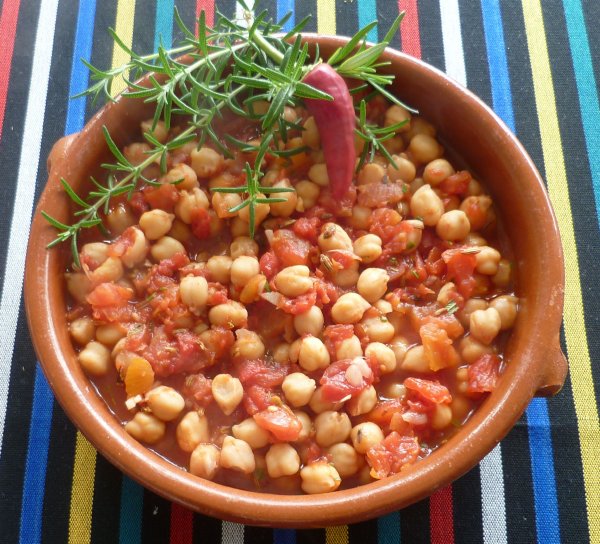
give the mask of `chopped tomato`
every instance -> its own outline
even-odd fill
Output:
[[[403,184],[387,181],[383,182],[373,183],[358,186],[358,204],[370,208],[379,208],[400,202],[404,198]]]
[[[221,284],[217,282],[208,282],[208,290],[207,305],[213,306],[225,303],[228,299],[228,292],[226,287]]]
[[[339,345],[343,340],[351,338],[354,334],[354,325],[330,325],[325,328],[323,334],[323,341],[328,350],[332,360],[337,360],[337,355],[336,355]]]
[[[353,362],[353,359],[343,359],[335,362],[326,368],[320,380],[323,399],[329,402],[335,403],[351,397],[355,397],[367,387],[373,383],[374,377],[372,372],[368,376],[358,373],[352,378],[353,382],[349,380],[346,372]]]
[[[172,257],[165,259],[161,260],[158,265],[157,264],[159,273],[168,276],[173,276],[176,271],[190,263],[189,257],[184,253],[175,253]]]
[[[444,193],[451,195],[460,195],[465,194],[472,178],[468,171],[462,170],[448,177],[440,183],[439,188]]]
[[[402,436],[397,432],[393,431],[380,443],[370,448],[366,454],[368,463],[372,467],[371,476],[378,479],[384,478],[390,475],[399,473],[404,467],[413,463],[417,460],[420,450],[417,438],[413,436]]]
[[[491,392],[495,389],[500,373],[500,359],[497,355],[491,354],[485,354],[480,357],[472,364],[467,369],[468,378],[467,393],[478,393]]]
[[[391,399],[389,400],[379,401],[371,411],[365,416],[366,420],[373,422],[382,427],[387,427],[390,423],[394,414],[398,413],[402,414],[404,412],[405,408],[403,401],[399,399]]]
[[[428,362],[430,369],[434,372],[446,367],[455,366],[459,363],[460,359],[452,344],[452,340],[448,336],[447,331],[433,323],[428,323],[420,328],[419,332],[424,350],[424,355]]]
[[[211,387],[212,381],[204,376],[203,374],[193,374],[186,377],[182,392],[185,398],[190,400],[192,404],[198,407],[206,407],[213,401],[213,397]]]
[[[133,297],[132,290],[113,283],[102,283],[95,288],[86,298],[87,302],[92,305],[92,315],[96,320],[108,322],[123,322],[130,321],[135,308],[128,303]]]
[[[223,327],[214,326],[202,334],[202,338],[201,342],[212,355],[212,360],[211,364],[218,360],[228,353],[235,340],[233,332]]]
[[[301,238],[309,241],[313,244],[317,244],[317,241],[321,226],[321,220],[317,217],[301,217],[295,221],[292,227],[294,233]]]
[[[244,386],[248,385],[258,385],[262,387],[271,388],[281,385],[285,377],[288,373],[289,367],[285,365],[280,365],[275,362],[268,362],[262,359],[239,359],[233,362],[237,371],[237,376]]]
[[[252,385],[244,388],[243,406],[247,413],[251,416],[265,409],[271,405],[271,399],[273,395],[272,389],[256,385]]]
[[[271,243],[271,247],[283,268],[290,266],[297,265],[310,265],[310,257],[309,253],[312,247],[308,241],[298,237],[293,231],[286,229],[280,229],[274,233]]]
[[[160,185],[160,187],[148,187],[143,190],[143,196],[152,209],[160,209],[171,212],[173,209],[179,198],[178,190],[176,185],[169,183]]]
[[[418,332],[425,324],[434,324],[439,328],[445,330],[449,337],[454,340],[460,337],[464,332],[464,328],[454,315],[444,311],[442,314],[435,315],[439,308],[434,304],[423,306],[411,306],[409,312],[411,324],[414,329]]]
[[[476,258],[475,254],[468,253],[464,253],[464,249],[452,249],[444,251],[442,257],[446,263],[447,267],[447,281],[454,281],[460,294],[466,299],[470,297],[476,284],[474,274],[476,263]]]
[[[448,389],[437,381],[427,380],[418,378],[410,377],[404,380],[404,386],[408,389],[415,392],[422,398],[436,404],[452,402],[452,397]]]
[[[296,415],[286,406],[278,406],[272,405],[267,408],[253,415],[253,418],[260,427],[270,432],[278,441],[293,441],[297,439],[302,431],[302,424]]]
[[[136,214],[140,215],[149,210],[150,207],[146,201],[142,192],[134,192],[129,200],[129,204],[131,208]]]
[[[320,307],[331,303],[335,303],[339,297],[343,294],[343,290],[332,282],[321,278],[318,278],[315,282],[315,289],[317,297],[317,303]]]
[[[316,303],[317,295],[316,290],[312,290],[307,293],[293,298],[289,298],[282,295],[278,298],[277,307],[286,313],[296,315],[307,312]]]
[[[132,226],[127,228],[124,232],[109,245],[108,252],[109,256],[114,257],[120,257],[125,254],[128,249],[132,246],[135,240],[136,236],[136,228]]]
[[[352,214],[352,208],[356,201],[357,197],[356,185],[352,184],[341,199],[335,198],[328,187],[321,188],[320,195],[318,201],[319,205],[323,207],[326,211],[339,217],[350,217]]]
[[[192,210],[191,215],[191,229],[193,234],[199,239],[205,239],[210,237],[211,231],[210,227],[211,219],[208,211],[203,208],[197,208]]]
[[[259,261],[260,270],[266,277],[269,281],[280,271],[281,267],[280,261],[273,250],[269,250],[262,255]]]

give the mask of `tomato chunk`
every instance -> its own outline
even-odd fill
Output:
[[[292,441],[297,439],[302,429],[302,424],[295,414],[286,406],[278,406],[272,405],[265,409],[253,415],[253,418],[260,427],[271,432],[276,439],[280,441]]]
[[[390,475],[399,473],[404,467],[413,463],[417,460],[420,450],[417,438],[412,436],[403,436],[393,430],[381,443],[370,448],[366,454],[368,463],[372,467],[371,476],[378,479],[384,478]]]
[[[497,355],[491,354],[484,354],[468,367],[467,371],[468,375],[468,379],[467,392],[472,393],[478,393],[491,392],[495,389],[500,373],[500,359]]]
[[[271,243],[271,247],[283,268],[290,266],[297,265],[310,265],[310,260],[309,253],[312,247],[308,241],[298,237],[293,231],[286,229],[279,229],[274,234]]]
[[[110,322],[123,322],[130,321],[134,312],[134,306],[129,304],[129,300],[133,298],[133,294],[132,290],[113,283],[101,283],[86,297],[87,302],[92,305],[92,314],[95,320]]]
[[[353,359],[343,359],[336,362],[327,367],[321,378],[320,383],[322,386],[322,395],[325,400],[331,402],[338,402],[349,397],[354,397],[374,382],[374,378],[373,372],[369,369],[365,372],[366,376],[358,370],[359,367],[355,365],[358,372],[352,372],[349,377],[347,370],[353,365]]]
[[[444,251],[442,256],[447,266],[447,281],[454,281],[460,294],[466,299],[470,298],[475,286],[475,282],[474,273],[476,265],[476,258],[475,254],[467,253],[460,249],[453,249]]]
[[[426,400],[436,404],[444,403],[448,403],[452,401],[452,397],[448,389],[437,381],[430,380],[411,377],[404,380],[404,384],[406,388],[417,393],[421,397]]]
[[[205,239],[210,237],[211,231],[210,227],[211,219],[208,211],[202,208],[197,208],[191,211],[191,229],[193,234],[199,239]]]
[[[274,362],[268,363],[261,359],[239,359],[234,362],[238,377],[244,386],[249,385],[257,385],[262,387],[271,388],[277,387],[282,383],[290,368],[285,365],[280,365]]]
[[[424,349],[424,353],[430,368],[434,372],[446,367],[455,366],[459,363],[459,356],[452,344],[452,340],[448,336],[447,331],[433,323],[426,323],[419,331]]]
[[[336,360],[337,358],[336,352],[340,344],[343,340],[351,338],[354,334],[354,329],[353,325],[330,325],[325,328],[323,335],[324,343],[328,350],[332,360]]]

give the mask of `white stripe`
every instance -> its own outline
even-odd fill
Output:
[[[506,513],[504,487],[504,477],[502,463],[501,447],[499,443],[489,455],[481,461],[480,466],[482,517],[484,540],[485,544],[503,544],[507,542]],[[461,84],[467,87],[467,83],[458,0],[440,0],[440,6],[445,64],[447,74]]]
[[[483,539],[485,544],[503,544],[507,543],[506,513],[505,503],[503,470],[500,443],[480,462],[482,509]]]
[[[244,17],[245,9],[238,3],[236,3],[235,16],[236,21],[242,26],[247,27],[247,22]],[[245,2],[249,10],[253,13],[255,5],[255,0],[246,0]]]
[[[446,69],[446,73],[461,84],[466,86],[466,72],[465,68],[458,0],[440,0],[440,6],[443,44]]]
[[[244,525],[236,523],[224,521],[222,523],[222,531],[221,544],[244,544]]]
[[[6,265],[0,304],[0,454],[1,454],[9,388],[10,375],[17,323],[21,299],[26,252],[35,191],[43,127],[49,76],[53,46],[58,0],[42,0],[36,34],[32,67],[32,75],[29,90],[17,181],[9,240],[6,256]]]

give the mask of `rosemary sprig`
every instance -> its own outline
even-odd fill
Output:
[[[174,16],[184,38],[172,49],[159,48],[152,55],[140,55],[133,51],[110,29],[111,36],[130,58],[128,64],[105,71],[85,62],[91,72],[92,86],[78,96],[90,96],[94,102],[100,97],[114,101],[110,91],[116,78],[123,78],[129,87],[123,94],[155,105],[152,130],[144,136],[150,147],[145,160],[137,166],[128,161],[106,130],[104,136],[115,161],[102,166],[110,172],[104,185],[93,179],[94,189],[86,198],[79,197],[63,179],[63,188],[78,208],[75,224],[67,225],[44,213],[44,217],[59,231],[49,247],[70,240],[75,265],[80,266],[77,247],[78,235],[83,228],[103,227],[103,215],[109,211],[112,199],[120,195],[131,197],[140,184],[157,184],[158,180],[145,178],[144,171],[150,164],[159,163],[162,174],[167,172],[167,153],[192,141],[198,141],[198,147],[208,141],[228,157],[234,149],[249,152],[249,144],[232,137],[221,138],[215,125],[226,110],[260,126],[262,135],[253,162],[245,164],[246,186],[213,188],[217,192],[235,192],[243,196],[243,201],[232,212],[249,207],[249,230],[253,237],[255,212],[257,204],[283,201],[269,195],[294,190],[261,186],[262,161],[266,153],[284,158],[306,150],[301,147],[285,150],[286,132],[301,128],[284,119],[284,107],[301,105],[303,98],[331,100],[331,96],[303,82],[304,77],[320,60],[318,47],[311,58],[307,44],[302,44],[299,35],[309,18],[300,21],[289,33],[282,33],[283,26],[289,15],[274,23],[265,10],[254,15],[241,0],[237,1],[245,10],[244,21],[233,21],[218,12],[213,29],[208,26],[203,12],[199,15],[197,35],[184,24],[177,10]],[[393,75],[378,72],[388,63],[379,61],[379,57],[398,29],[403,15],[399,15],[380,44],[366,44],[366,36],[377,24],[371,23],[357,33],[347,45],[337,50],[328,61],[341,75],[363,81],[363,87],[381,93],[395,103],[403,104],[385,89],[393,80]],[[382,143],[392,136],[396,127],[379,128],[366,122],[366,103],[363,98],[359,107],[357,132],[366,142],[362,160],[379,152],[392,159]],[[151,133],[161,119],[170,130],[175,118],[184,119],[185,129],[167,143],[160,143]],[[270,103],[266,112],[257,114],[253,105],[258,101]],[[145,84],[134,81],[147,72],[152,72]]]

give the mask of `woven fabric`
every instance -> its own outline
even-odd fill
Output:
[[[137,51],[148,51],[181,38],[173,17],[174,2],[189,26],[203,9],[210,25],[218,9],[230,18],[236,11],[232,0],[163,0],[0,0],[0,247],[4,248],[0,270],[0,543],[86,543],[197,542],[298,544],[449,543],[600,543],[600,431],[597,400],[600,393],[600,257],[600,110],[597,91],[600,74],[600,2],[587,0],[267,0],[259,5],[279,17],[293,9],[287,28],[311,14],[308,30],[349,36],[366,23],[378,18],[382,30],[370,32],[369,39],[379,39],[400,9],[408,12],[393,46],[433,64],[476,93],[513,129],[544,176],[557,217],[565,253],[566,290],[562,342],[571,371],[562,393],[551,399],[535,399],[509,435],[471,472],[427,499],[398,512],[360,524],[313,530],[289,530],[248,527],[195,514],[140,487],[104,460],[72,425],[54,399],[33,352],[23,310],[22,287],[26,245],[34,205],[46,180],[45,161],[53,143],[65,134],[79,131],[96,109],[84,99],[68,100],[88,86],[89,73],[80,58],[102,67],[119,66],[126,54],[114,46],[106,30],[110,26]]]

